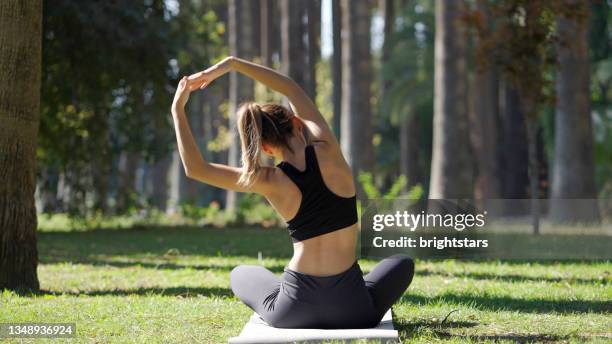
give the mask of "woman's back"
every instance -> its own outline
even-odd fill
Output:
[[[293,162],[283,161],[277,168],[273,176],[278,184],[278,190],[267,197],[269,201],[282,217],[289,221],[290,232],[293,224],[297,229],[291,232],[294,241],[294,255],[288,266],[293,270],[317,276],[331,275],[347,270],[355,261],[355,252],[358,232],[356,222],[355,189],[350,169],[341,154],[325,144],[315,144],[301,150],[295,149],[296,154],[291,157]],[[295,222],[301,222],[297,226]]]

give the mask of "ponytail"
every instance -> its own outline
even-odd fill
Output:
[[[239,185],[248,186],[254,182],[261,167],[260,153],[263,149],[263,143],[269,144],[276,147],[283,147],[293,152],[288,142],[288,138],[292,135],[293,127],[292,119],[293,115],[288,109],[280,105],[272,104],[265,104],[261,106],[253,102],[243,104],[239,109],[237,126],[241,141],[242,155],[242,170],[238,182]]]
[[[259,105],[255,103],[246,103],[239,108],[238,129],[241,141],[242,155],[242,171],[237,183],[243,186],[249,186],[254,182],[261,167],[260,155],[262,148],[262,111]]]

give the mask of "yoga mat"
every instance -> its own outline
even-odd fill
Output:
[[[227,343],[232,344],[288,343],[297,342],[317,343],[326,340],[338,340],[347,341],[361,339],[373,339],[380,340],[381,343],[399,343],[399,338],[398,333],[393,327],[391,310],[389,309],[385,314],[379,325],[373,328],[363,329],[290,329],[275,328],[270,326],[256,313],[253,314],[241,332],[239,336],[230,338]]]

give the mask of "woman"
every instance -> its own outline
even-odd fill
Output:
[[[229,57],[214,66],[180,81],[173,103],[172,110],[180,155],[187,176],[211,185],[240,192],[253,192],[263,195],[286,222],[293,241],[294,254],[280,279],[264,267],[241,265],[232,270],[230,278],[231,287],[236,296],[256,312],[271,326],[286,328],[362,328],[375,326],[390,307],[403,293],[411,282],[414,271],[414,262],[406,256],[393,256],[382,261],[364,277],[356,259],[355,252],[358,232],[355,187],[351,170],[343,156],[337,140],[319,111],[303,90],[291,79],[271,69],[234,57]],[[208,162],[203,159],[190,130],[184,109],[191,91],[203,88],[229,71],[239,72],[285,95],[291,103],[291,111],[281,105],[248,103],[241,106],[237,115],[237,123],[242,149],[242,169]],[[275,166],[262,166],[260,162],[261,152],[282,162]]]

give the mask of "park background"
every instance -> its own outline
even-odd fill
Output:
[[[403,175],[406,188],[421,184],[425,198],[527,199],[535,192],[538,198],[610,199],[612,192],[612,142],[609,4],[605,0],[564,6],[552,1],[504,1],[495,6],[483,1],[448,3],[437,20],[433,1],[355,1],[342,19],[338,1],[253,1],[230,3],[223,1],[158,1],[95,3],[45,2],[40,130],[37,147],[38,168],[37,197],[39,212],[90,215],[124,214],[143,209],[158,209],[166,213],[185,215],[195,206],[228,210],[251,207],[235,195],[188,179],[182,170],[169,113],[173,90],[179,77],[205,69],[228,54],[256,61],[287,73],[309,92],[340,138],[343,150],[356,175],[363,171],[371,174],[371,184],[362,176],[360,184],[370,184],[384,193]],[[242,101],[282,101],[281,97],[241,76],[222,78],[204,91],[193,94],[188,107],[191,125],[206,160],[239,165],[239,146],[234,123],[235,110]],[[529,189],[529,155],[531,139],[537,166],[536,189]],[[436,28],[445,32],[438,57],[434,57]],[[518,19],[521,3],[527,6],[526,18]],[[555,31],[557,13],[568,13]],[[526,124],[534,121],[533,135]]]
[[[169,110],[178,78],[202,70],[230,54],[284,71],[306,89],[338,135],[345,155],[356,175],[360,198],[469,199],[539,199],[544,230],[562,222],[571,231],[594,225],[609,232],[612,188],[611,33],[610,1],[363,0],[349,1],[250,0],[136,1],[88,2],[61,0],[35,3],[8,1],[0,6],[2,46],[22,48],[2,69],[1,89],[3,205],[0,287],[11,289],[0,296],[1,322],[69,319],[78,323],[81,342],[92,337],[99,341],[221,342],[238,332],[250,312],[232,296],[228,286],[229,269],[240,263],[260,263],[279,273],[292,252],[280,220],[262,198],[223,191],[188,179],[181,168]],[[420,341],[582,341],[610,339],[611,294],[609,261],[475,261],[425,260],[418,262],[415,283],[394,311],[402,338]],[[285,102],[280,96],[235,73],[192,95],[187,114],[205,159],[238,165],[239,149],[234,123],[236,108],[245,100]],[[17,17],[43,26],[17,34]],[[507,210],[506,215],[521,218],[534,215],[530,207]],[[580,199],[583,206],[568,208],[567,199]],[[26,37],[41,44],[20,44],[18,37]],[[375,263],[366,259],[362,265],[366,271]]]

